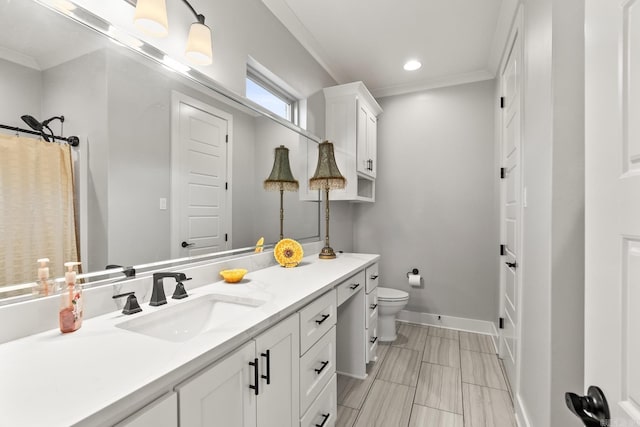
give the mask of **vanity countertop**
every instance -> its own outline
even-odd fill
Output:
[[[168,305],[157,307],[142,304],[143,312],[126,317],[119,311],[86,320],[78,331],[64,335],[57,329],[33,335],[0,345],[0,426],[59,426],[112,424],[132,412],[172,389],[176,383],[229,352],[308,303],[363,268],[378,260],[378,254],[337,254],[336,260],[319,260],[316,254],[304,258],[298,267],[290,269],[274,266],[248,273],[240,284],[228,284],[221,281],[189,290],[190,297],[179,301],[168,299]],[[259,299],[267,301],[238,320],[184,342],[172,342],[150,337],[116,327],[121,322],[210,293],[225,294]]]

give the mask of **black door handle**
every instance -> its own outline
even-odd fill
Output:
[[[374,337],[370,339],[370,343],[373,344],[377,341],[378,337],[376,337],[378,336]]]
[[[194,244],[196,243],[188,243],[185,241],[184,240],[181,244],[182,249],[183,248],[186,248],[192,246],[196,245]]]
[[[579,396],[570,392],[565,393],[565,403],[571,412],[578,416],[586,427],[599,427],[609,425],[610,415],[608,404],[603,392],[598,386],[589,386],[587,396]]]
[[[254,390],[256,395],[260,394],[259,393],[259,381],[258,364],[258,360],[256,357],[253,362],[249,362],[250,366],[254,367],[254,385],[249,385],[249,388]]]
[[[351,290],[353,290],[357,289],[360,285],[359,283],[354,283],[356,284],[352,284],[350,287]]]
[[[261,378],[265,379],[267,384],[269,385],[270,383],[270,350],[266,350],[266,353],[261,353],[262,357],[266,358],[266,375],[261,375]]]
[[[378,277],[378,275],[371,275],[370,278],[372,280],[376,280]]]
[[[331,316],[328,314],[324,314],[321,320],[315,320],[315,321],[319,326]]]
[[[374,310],[377,306],[379,304],[371,304],[370,307],[371,310]]]
[[[315,427],[323,427],[329,418],[330,417],[330,413],[326,413],[328,414],[322,414],[323,420],[321,423],[322,424],[315,424]]]
[[[317,369],[314,369],[315,373],[319,375],[326,367],[329,363],[329,361],[323,361],[322,364],[321,368]]]
[[[517,268],[517,263],[515,261],[512,263],[508,262],[504,263],[509,267],[515,269]]]

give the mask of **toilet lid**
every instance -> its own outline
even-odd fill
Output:
[[[409,295],[408,293],[403,291],[391,288],[386,288],[378,286],[377,289],[377,293],[378,299],[383,300],[399,300],[408,299]]]

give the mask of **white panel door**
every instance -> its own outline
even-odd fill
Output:
[[[640,425],[640,71],[640,0],[586,0],[585,7],[585,89],[586,196],[585,217],[586,226],[585,291],[585,386],[598,386],[604,391],[611,411],[611,422],[606,425],[626,427]]]
[[[172,243],[172,254],[179,256],[189,256],[221,251],[227,249],[228,229],[226,214],[227,150],[228,120],[220,115],[216,115],[181,100],[177,105],[178,113],[177,145],[174,145],[173,159],[175,186],[172,198],[177,207],[173,210],[176,216],[172,222],[177,231],[172,233],[175,239]]]
[[[517,389],[520,305],[520,280],[519,267],[521,216],[521,83],[522,76],[521,41],[517,28],[511,39],[511,48],[501,73],[502,113],[501,160],[502,164],[501,213],[501,238],[503,246],[503,254],[500,258],[501,262],[502,315],[504,322],[501,337],[500,356],[503,360],[507,376],[513,389]]]
[[[278,324],[256,338],[256,348],[260,369],[260,392],[257,403],[257,427],[297,427],[299,423],[299,321],[297,313]]]
[[[255,390],[248,388],[254,384],[254,377],[256,366],[250,366],[249,362],[254,363],[255,355],[255,341],[250,341],[223,360],[198,374],[192,379],[177,387],[179,402],[179,426],[187,427],[256,427],[256,400]]]

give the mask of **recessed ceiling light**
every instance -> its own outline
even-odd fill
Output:
[[[416,60],[408,60],[404,65],[404,70],[409,71],[413,71],[418,70],[422,66],[421,62],[420,62]]]

